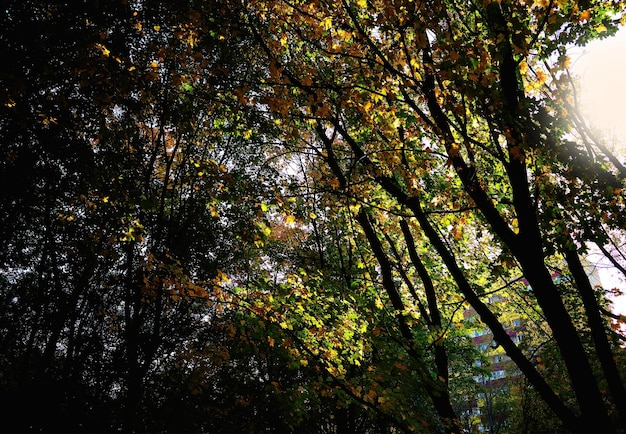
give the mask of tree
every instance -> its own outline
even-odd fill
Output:
[[[339,2],[260,0],[213,2],[127,1],[75,3],[29,0],[8,3],[1,18],[0,55],[13,61],[0,71],[0,171],[4,180],[0,197],[0,358],[0,395],[9,416],[34,403],[43,410],[28,420],[8,418],[7,430],[110,431],[313,430],[317,432],[418,430],[456,432],[464,430],[454,406],[475,389],[472,377],[485,371],[473,363],[477,355],[467,334],[476,324],[462,315],[471,306],[524,376],[519,396],[523,427],[611,431],[625,428],[624,353],[608,321],[604,290],[592,287],[583,265],[586,245],[595,242],[614,264],[622,264],[624,164],[590,133],[578,112],[565,47],[612,33],[624,12],[622,3],[495,2],[343,0]],[[529,311],[528,342],[513,341],[505,327],[510,306]],[[539,395],[547,406],[530,411],[526,403]],[[494,293],[507,301],[498,305],[487,302]],[[569,383],[556,375],[568,371]]]
[[[360,408],[367,409],[361,426],[367,427],[367,411],[384,424],[408,431],[427,427],[432,431],[459,430],[447,395],[448,369],[454,367],[454,380],[472,378],[475,351],[464,330],[458,329],[450,320],[463,301],[438,298],[432,285],[433,263],[427,258],[421,259],[409,228],[398,234],[393,234],[393,223],[377,228],[368,220],[362,223],[368,229],[361,232],[358,225],[364,214],[354,215],[354,203],[347,197],[343,207],[338,207],[336,190],[320,188],[320,179],[327,177],[323,165],[317,168],[314,157],[301,158],[302,178],[292,184],[291,197],[294,203],[265,206],[265,212],[275,217],[270,226],[270,239],[277,252],[268,257],[267,266],[275,272],[265,280],[274,284],[251,297],[256,309],[263,317],[289,331],[289,346],[294,348],[294,363],[320,367],[332,380],[333,388],[345,401],[349,416],[342,432],[358,425],[354,419]],[[410,258],[403,257],[398,246],[412,241]],[[382,243],[373,237],[378,229],[387,235]],[[438,408],[422,404],[435,396]],[[427,282],[425,290],[418,286],[418,277]],[[421,266],[415,276],[412,262]],[[380,254],[388,249],[390,258]],[[439,419],[432,410],[444,416]],[[370,250],[368,237],[374,247]],[[437,282],[443,286],[443,278]]]
[[[256,203],[272,190],[275,171],[261,167],[265,158],[261,135],[255,131],[272,132],[259,114],[239,102],[236,90],[249,78],[233,48],[245,51],[247,42],[232,36],[227,44],[203,22],[225,17],[217,4],[204,3],[202,10],[173,5],[118,2],[107,4],[26,1],[7,4],[2,19],[3,56],[17,60],[2,71],[2,174],[4,179],[1,203],[2,336],[1,397],[10,416],[5,425],[7,430],[145,430],[167,393],[160,381],[179,362],[190,342],[207,329],[206,318],[219,317],[232,300],[227,294],[227,273],[245,277],[254,261],[252,222],[256,217]],[[44,410],[23,421],[17,415],[32,402]],[[239,75],[238,82],[223,73],[228,68]]]
[[[417,221],[421,232],[455,281],[459,292],[468,301],[549,407],[569,430],[613,430],[626,425],[626,395],[614,354],[622,350],[611,345],[610,332],[580,259],[589,241],[604,244],[606,230],[622,228],[624,166],[615,155],[588,134],[572,100],[565,49],[567,43],[583,43],[590,38],[614,31],[623,9],[608,4],[536,3],[531,5],[502,2],[460,4],[456,2],[260,2],[250,2],[246,19],[268,61],[272,73],[264,101],[273,112],[293,122],[284,130],[287,137],[307,127],[318,135],[319,142],[313,149],[332,171],[329,185],[372,206],[382,206],[380,196]],[[479,289],[464,261],[473,252],[464,232],[468,229],[484,235],[494,254],[481,259],[499,267],[512,268],[529,282],[568,371],[578,408],[567,406],[529,359],[509,338],[491,307],[481,300]],[[594,357],[588,358],[580,333],[551,275],[550,268],[566,262],[593,341]],[[606,387],[618,412],[609,416],[602,391]],[[598,382],[592,365],[597,360],[605,378]],[[359,214],[364,231],[368,233],[366,212]],[[444,213],[458,213],[452,223],[441,217]],[[378,251],[376,237],[368,236],[372,249]],[[382,252],[376,255],[383,271],[386,267]]]

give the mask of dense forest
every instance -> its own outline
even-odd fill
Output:
[[[610,311],[615,289],[596,285],[587,254],[593,249],[626,277],[626,161],[620,148],[589,126],[579,104],[577,78],[569,72],[568,48],[613,35],[626,19],[626,4],[610,0],[79,0],[73,1],[7,0],[0,15],[0,245],[0,394],[3,432],[235,432],[358,433],[439,432],[626,432],[626,357],[623,318]],[[493,361],[507,360],[507,368],[495,383]],[[473,337],[487,335],[490,345],[477,346]]]

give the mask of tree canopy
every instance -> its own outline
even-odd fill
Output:
[[[612,313],[608,299],[614,289],[595,285],[586,253],[595,248],[626,277],[624,252],[626,167],[624,156],[587,125],[577,100],[578,79],[570,74],[568,48],[612,35],[626,20],[625,4],[611,1],[291,0],[51,2],[9,1],[0,19],[1,57],[12,60],[0,71],[0,172],[4,181],[0,195],[1,395],[9,431],[428,432],[530,432],[534,431],[619,432],[626,430],[625,357],[620,317]],[[496,381],[494,366],[506,360],[506,381]],[[472,410],[476,406],[488,408],[488,428]],[[472,337],[488,333],[492,340],[481,348]],[[40,409],[21,418],[23,407]]]

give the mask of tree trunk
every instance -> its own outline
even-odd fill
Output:
[[[419,371],[418,375],[425,385],[426,391],[430,397],[437,413],[448,433],[460,433],[464,432],[451,404],[447,383],[439,378],[433,379],[431,373],[425,369],[426,364],[414,346],[412,333],[403,316],[405,309],[401,297],[396,288],[393,280],[391,264],[384,252],[383,247],[374,230],[365,211],[361,210],[357,218],[380,265],[383,283],[385,289],[397,314],[400,331],[407,347],[409,354],[416,360]]]
[[[603,319],[591,284],[578,255],[576,251],[571,248],[565,247],[566,257],[568,267],[574,278],[576,286],[583,302],[596,352],[598,358],[602,367],[607,384],[620,417],[622,428],[626,429],[626,392],[624,388],[624,384],[614,359],[612,350],[606,334],[606,325]]]

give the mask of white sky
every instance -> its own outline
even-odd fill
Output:
[[[626,29],[622,28],[615,36],[592,42],[585,47],[575,47],[570,50],[570,56],[572,63],[572,73],[581,79],[582,91],[580,97],[589,121],[598,129],[604,132],[608,140],[620,150],[626,151]]]
[[[626,278],[614,267],[610,263],[596,247],[590,245],[590,251],[586,258],[590,264],[594,264],[590,267],[589,271],[595,272],[599,276],[601,285],[608,290],[619,288],[624,295],[616,298],[612,298],[613,304],[613,312],[622,315],[626,315]],[[591,284],[595,284],[593,280]]]
[[[607,144],[626,155],[626,28],[622,28],[615,36],[601,40],[594,41],[585,47],[576,47],[569,51],[572,62],[571,72],[581,79],[581,101],[589,122],[596,128],[602,132],[604,137],[610,142]],[[626,293],[626,283],[620,273],[605,263],[600,263],[598,268],[602,284],[605,288],[619,288]],[[626,315],[626,295],[614,300],[614,311],[619,314]],[[588,260],[593,261],[593,257]]]

